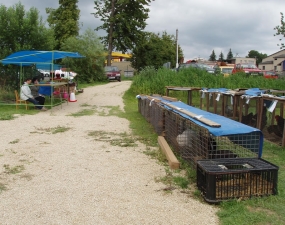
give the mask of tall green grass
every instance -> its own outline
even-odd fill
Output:
[[[210,74],[205,71],[192,68],[187,68],[182,70],[178,72],[163,68],[156,70],[152,67],[148,67],[143,70],[137,75],[133,79],[133,83],[131,89],[134,93],[141,94],[156,94],[165,95],[165,86],[197,87],[206,88],[226,88],[230,89],[243,88],[251,88],[272,89],[276,89],[285,90],[285,84],[284,80],[280,79],[266,79],[260,76],[248,76],[243,73],[239,73],[228,77],[224,77],[221,75],[214,75]]]

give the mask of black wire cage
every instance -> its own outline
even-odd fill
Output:
[[[241,198],[243,199],[258,196],[258,197],[272,195],[277,195],[278,167],[265,160],[258,158],[230,158],[228,159],[198,160],[197,165],[197,186],[208,203],[216,203],[225,200],[237,198]]]

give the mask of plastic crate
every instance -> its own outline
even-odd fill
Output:
[[[279,168],[266,160],[258,158],[231,158],[227,159],[197,160],[197,186],[206,201],[210,203],[215,203],[230,199],[241,198],[249,198],[255,196],[260,196],[277,195],[278,170]]]

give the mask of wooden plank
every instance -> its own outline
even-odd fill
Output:
[[[178,99],[176,98],[166,96],[162,96],[163,99],[170,101],[178,101]]]
[[[208,119],[202,117],[200,118],[198,117],[199,115],[193,113],[183,109],[177,108],[177,107],[167,103],[162,103],[176,110],[177,111],[178,111],[191,117],[192,118],[193,118],[209,126],[214,127],[221,127],[221,125],[215,122]]]
[[[176,157],[170,148],[168,144],[163,136],[158,136],[158,142],[161,150],[162,150],[166,157],[168,161],[168,163],[171,169],[179,169],[180,165],[180,164]]]

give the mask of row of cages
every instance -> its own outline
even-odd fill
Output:
[[[236,91],[224,92],[226,93],[218,92],[209,92],[196,88],[181,88],[169,87],[166,92],[168,96],[172,93],[168,90],[188,91],[188,94],[187,104],[192,105],[193,99],[188,98],[193,98],[193,94],[189,94],[194,91],[199,93],[199,104],[196,103],[195,107],[199,107],[200,109],[226,117],[258,129],[262,131],[265,139],[281,146],[285,147],[284,118],[284,113],[285,95],[285,91],[268,90],[268,94],[264,94],[259,96],[249,96],[245,95],[245,89],[240,89]]]
[[[164,136],[167,142],[175,154],[190,164],[197,172],[197,187],[202,193],[206,201],[211,202],[217,202],[233,198],[245,198],[255,196],[264,196],[277,194],[277,189],[278,167],[260,158],[263,143],[259,132],[253,132],[245,134],[237,134],[225,136],[213,136],[208,129],[184,117],[167,107],[159,101],[156,101],[150,97],[142,97],[138,99],[138,108],[140,113],[154,128],[155,132],[159,135]]]

